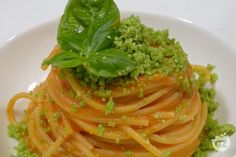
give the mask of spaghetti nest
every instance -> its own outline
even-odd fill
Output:
[[[52,68],[45,82],[36,87],[32,93],[20,93],[15,95],[10,101],[8,105],[8,117],[11,124],[17,124],[14,112],[14,106],[17,100],[23,98],[31,100],[25,114],[24,121],[28,126],[27,133],[23,136],[29,147],[36,153],[43,157],[49,157],[53,156],[66,157],[125,157],[129,156],[138,157],[188,157],[193,155],[201,140],[201,132],[205,124],[207,116],[207,105],[201,102],[199,92],[196,86],[191,94],[186,94],[179,86],[175,78],[165,75],[155,74],[150,77],[140,77],[134,82],[121,87],[115,86],[111,87],[110,97],[106,100],[94,95],[94,90],[87,87],[81,87],[79,80],[74,77],[69,70]],[[195,70],[205,74],[206,78],[209,74],[207,69],[200,66],[192,66]],[[65,74],[62,78],[60,75],[60,70]]]

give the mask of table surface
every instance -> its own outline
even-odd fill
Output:
[[[137,11],[154,13],[172,16],[190,21],[195,24],[217,35],[221,38],[232,48],[236,50],[236,10],[235,8],[236,4],[236,0],[177,0],[179,1],[173,0],[115,0],[120,10],[131,11]],[[1,32],[0,39],[0,47],[6,43],[13,38],[23,32],[38,25],[59,17],[63,12],[65,6],[68,0],[19,0],[0,0],[0,28]]]

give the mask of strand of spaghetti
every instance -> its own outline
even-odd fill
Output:
[[[181,124],[174,124],[164,129],[162,135],[165,135],[171,137],[171,136],[173,137],[177,136],[176,137],[182,136],[180,135],[183,135],[184,132],[189,132],[193,126],[193,125],[192,121],[187,123]]]
[[[169,126],[174,123],[176,123],[179,118],[178,116],[174,117],[176,118],[170,119],[160,124],[159,122],[151,126],[146,128],[145,131],[147,134],[151,134],[161,130]],[[188,107],[183,108],[179,114],[182,115],[186,112],[191,105],[188,105]],[[195,99],[195,96],[194,97]]]
[[[35,118],[36,117],[35,119],[36,123],[36,125],[39,131],[38,134],[41,138],[41,139],[49,144],[53,143],[53,140],[46,134],[45,130],[42,129],[42,121],[40,116],[39,109],[36,109],[35,113],[36,112]]]
[[[39,131],[38,134],[41,138],[41,139],[39,140],[44,141],[44,145],[48,147],[51,145],[54,145],[54,143],[52,139],[46,134],[45,130],[42,129],[42,126],[39,125],[41,125],[40,123],[41,121],[38,109],[37,108],[36,115],[36,125]],[[52,154],[57,154],[57,156],[62,156],[60,155],[59,155],[58,151],[62,152],[64,152],[64,149],[62,147],[58,147],[57,150],[57,151],[56,151]]]
[[[153,118],[166,119],[174,118],[176,116],[175,112],[171,111],[162,111],[160,112],[161,111],[157,112],[151,115]]]
[[[155,142],[166,144],[176,144],[181,143],[186,141],[193,136],[193,133],[194,135],[196,129],[195,129],[197,126],[192,125],[192,123],[190,123],[190,129],[185,130],[185,129],[182,131],[180,135],[174,134],[175,130],[174,129],[171,135],[165,135],[165,134],[161,136],[157,135],[159,134],[154,134],[149,137],[150,139],[151,140]],[[195,127],[194,130],[193,127]]]
[[[59,137],[55,142],[51,144],[49,148],[45,151],[43,152],[42,157],[50,157],[54,154],[55,154],[56,151],[61,145],[64,141],[66,139],[63,137]]]
[[[197,114],[199,111],[200,106],[201,102],[199,94],[196,94],[196,96],[191,104],[188,108],[183,114],[185,117],[184,119],[180,120],[174,124],[181,124],[186,123],[194,119],[194,118]]]
[[[115,108],[114,109],[114,113],[122,113],[131,112],[139,109],[147,105],[160,97],[165,94],[168,93],[169,89],[162,89],[164,90],[159,90],[150,96],[142,100],[138,103],[132,104],[134,105],[129,105],[119,106]],[[100,111],[105,112],[105,105],[92,100],[92,99],[88,97],[83,94],[78,83],[77,84],[77,80],[74,79],[68,71],[65,71],[66,78],[69,83],[73,89],[76,93],[77,95],[81,95],[81,98],[91,107],[95,109]]]
[[[197,140],[195,141],[183,149],[176,152],[171,153],[171,155],[169,156],[174,157],[183,157],[181,156],[185,157],[189,157],[191,156],[187,156],[190,154],[191,151],[191,154],[192,152],[191,157],[193,153],[195,151],[199,144],[199,140]]]
[[[74,140],[75,138],[78,142],[79,140],[81,144],[90,150],[92,150],[94,147],[85,137],[80,134],[80,133],[77,132],[73,134]]]
[[[79,142],[73,142],[75,141],[71,142],[76,146],[76,148],[82,152],[82,153],[86,155],[86,157],[96,157],[96,155],[83,145]]]
[[[95,149],[95,151],[99,156],[104,157],[126,157],[130,155],[128,154],[127,154],[124,152],[119,151],[115,151],[104,149]],[[129,156],[138,157],[155,157],[155,156],[148,152],[131,152],[133,153]]]
[[[84,111],[88,113],[88,109],[87,108],[85,109],[81,108],[76,112],[78,113],[74,113],[69,109],[65,108],[65,104],[67,104],[67,102],[65,100],[64,96],[60,96],[60,94],[62,94],[56,87],[55,91],[52,87],[52,85],[51,83],[48,87],[51,96],[53,96],[54,100],[62,108],[71,114],[80,118],[83,118],[87,120],[91,120],[90,119],[96,122],[104,122],[108,123],[109,121],[113,120],[117,123],[124,124],[130,123],[132,125],[137,125],[137,121],[141,126],[144,125],[144,126],[148,124],[148,122],[145,118],[145,117],[140,118],[138,117],[131,118],[127,117],[127,121],[122,120],[119,118],[115,118],[113,117],[109,118],[109,116],[102,117],[93,117],[92,113],[91,115],[90,113],[89,116],[88,116],[81,114],[77,114],[79,113],[83,113],[79,111]],[[71,103],[67,105],[69,106],[70,105],[71,107]],[[57,87],[59,86],[54,86]],[[103,115],[104,116],[104,112]],[[72,103],[73,105],[73,102]]]
[[[144,130],[145,133],[149,134],[149,135],[159,131],[169,126],[175,122],[176,122],[178,118],[176,117],[172,119],[170,119],[162,123],[158,123],[149,127],[148,127],[145,129]]]
[[[73,121],[85,131],[91,134],[99,136],[97,131],[97,127],[96,127],[81,120],[77,119],[73,119],[73,117],[70,117],[72,121]],[[103,134],[104,135],[99,135],[102,137],[107,139],[111,139],[116,140],[118,137],[121,140],[129,139],[129,137],[123,132],[119,130],[113,131],[109,131],[109,133],[106,129]]]
[[[138,116],[143,115],[147,115],[158,111],[159,110],[160,110],[165,107],[171,105],[171,104],[174,105],[179,102],[180,98],[180,94],[178,93],[174,93],[174,94],[167,98],[161,101],[156,103],[156,104],[151,105],[145,108],[140,109],[130,114],[136,116],[140,115]]]
[[[149,123],[148,119],[144,116],[140,117],[126,116],[125,119],[115,118],[111,117],[110,119],[107,115],[107,117],[102,117],[94,116],[90,114],[89,118],[88,116],[84,116],[73,113],[74,114],[69,113],[72,115],[81,119],[93,122],[102,123],[104,123],[109,124],[107,123],[113,122],[118,125],[123,125],[140,126],[148,126],[149,124]]]
[[[30,100],[24,119],[28,126],[28,131],[23,137],[32,149],[42,157],[62,157],[66,156],[71,157],[112,157],[127,157],[132,151],[132,156],[137,157],[162,157],[164,151],[169,151],[171,157],[190,157],[199,145],[201,132],[205,124],[207,116],[207,104],[202,104],[196,84],[192,95],[188,95],[179,88],[178,82],[175,76],[170,77],[166,75],[155,74],[150,77],[144,76],[140,76],[134,81],[129,81],[120,87],[116,84],[109,87],[115,106],[112,114],[105,115],[107,101],[102,101],[102,99],[96,95],[96,90],[86,87],[80,86],[80,82],[73,76],[70,70],[66,69],[53,68],[49,74],[46,81],[39,85],[32,91],[32,95],[25,93],[19,93],[10,99],[7,110],[8,118],[10,123],[14,124],[18,123],[15,117],[14,108],[17,101],[22,98]],[[211,71],[201,65],[189,65],[183,77],[188,79],[194,74],[203,76],[205,82],[210,81]],[[46,59],[50,59],[60,51],[60,47],[57,45]],[[82,97],[78,99],[69,95],[70,91],[74,92]],[[87,106],[84,108],[80,107],[81,101],[87,102]],[[60,69],[65,74],[65,78],[60,78]],[[46,70],[49,66],[42,65],[42,69]],[[72,111],[72,105],[76,107],[76,112]],[[88,96],[87,92],[94,94],[92,97]],[[144,97],[139,97],[140,92]],[[103,128],[98,128],[101,123]],[[42,111],[48,112],[42,115]],[[59,113],[59,119],[55,113]],[[185,117],[181,121],[181,116]],[[126,150],[130,151],[127,155]],[[48,130],[44,131],[47,126]],[[179,113],[176,109],[180,109]]]
[[[54,138],[59,139],[59,138],[64,136],[66,137],[73,133],[73,131],[70,125],[70,123],[68,123],[68,121],[62,113],[61,118],[61,124],[59,126],[59,124],[57,121],[56,123],[51,121],[50,116],[51,118],[52,114],[56,112],[52,105],[49,105],[47,104],[43,107],[47,106],[47,114],[45,115],[49,123],[49,127],[51,132],[54,137]],[[65,149],[72,149],[67,147],[69,146],[64,143],[63,142],[61,146],[56,149],[61,152],[61,153],[57,152],[54,153],[54,154],[56,153],[56,156],[62,156],[62,152],[63,152],[64,155],[65,150],[62,148],[65,147]],[[64,128],[63,132],[61,128],[60,127],[60,126],[61,125],[62,128]],[[46,108],[42,108],[43,111]],[[52,142],[49,143],[52,144]],[[41,128],[40,125],[39,127]],[[66,133],[65,131],[66,128]],[[73,147],[72,145],[71,147]]]
[[[186,157],[192,157],[192,156],[196,150],[196,149],[199,145],[200,144],[200,140],[198,140],[193,144],[192,149],[188,149],[190,150],[187,154],[186,152]]]
[[[51,118],[54,112],[55,114],[56,112],[60,113],[61,123],[62,127],[67,130],[66,131],[65,133],[65,130],[61,132],[57,132],[60,133],[60,134],[61,135],[57,134],[57,138],[59,136],[67,136],[73,134],[73,130],[71,125],[69,121],[65,115],[66,114],[62,112],[61,113],[59,109],[54,109],[53,105],[46,104],[48,111],[47,109],[48,114],[47,112],[47,117],[48,121],[52,128],[55,128],[52,126],[55,122],[51,122],[53,121],[49,118]],[[56,122],[56,123],[58,123],[57,119]]]
[[[209,70],[205,67],[201,65],[192,65],[192,68],[193,72],[196,72],[204,75],[201,76],[204,76],[205,80],[205,82],[208,82],[210,80],[211,74]]]
[[[114,140],[110,140],[102,138],[97,136],[91,135],[86,135],[87,140],[89,140],[95,147],[96,148],[101,148],[111,150],[122,150],[123,148],[122,144],[120,143],[118,144],[117,142],[116,144]]]
[[[29,121],[28,128],[29,138],[31,142],[32,140],[33,145],[41,152],[43,152],[44,147],[43,146],[40,140],[40,138],[39,140],[36,134],[37,132],[35,126],[35,110],[31,115]]]
[[[63,154],[58,154],[56,150],[57,149],[61,151],[63,151],[63,149],[59,147],[57,147],[56,142],[54,144],[53,142],[47,143],[46,142],[44,138],[46,136],[39,136],[41,135],[40,133],[36,134],[34,133],[36,132],[40,132],[40,128],[42,127],[36,127],[34,123],[37,122],[36,115],[37,117],[37,110],[38,110],[37,108],[34,112],[33,114],[32,112],[31,118],[33,123],[29,125],[31,125],[31,129],[32,129],[33,126],[35,130],[30,130],[33,132],[29,132],[29,136],[31,136],[31,138],[35,144],[35,145],[41,152],[45,152],[45,151],[41,151],[44,150],[48,147],[51,148],[51,147],[53,148],[49,150],[49,153],[57,154],[57,156],[63,156]],[[37,137],[38,135],[40,138],[39,140]],[[50,155],[48,156],[44,156],[47,157],[52,156]],[[56,149],[52,149],[55,147],[56,147]],[[42,145],[42,141],[44,142]],[[47,153],[48,150],[46,150]]]
[[[57,141],[56,141],[52,144],[51,145],[52,149],[51,147],[51,151],[50,148],[46,151],[48,151],[48,154],[55,154],[57,150],[60,150],[64,152],[65,151],[60,149],[63,144],[64,140],[72,134],[73,134],[73,131],[71,126],[67,119],[64,115],[65,114],[61,113],[61,125],[63,128],[63,130],[58,128],[58,130],[57,130],[60,135],[58,136],[57,134]],[[61,145],[59,142],[62,137],[63,141],[62,140]],[[58,140],[58,144],[57,142]],[[58,154],[57,155],[58,157]]]
[[[191,143],[195,140],[197,140],[197,138],[199,135],[204,126],[206,120],[207,114],[207,107],[204,103],[203,106],[201,108],[201,112],[199,112],[197,117],[196,124],[194,124],[198,126],[196,131],[193,137],[192,137],[186,142],[182,144],[170,147],[171,148],[168,148],[169,151],[174,152],[182,149],[187,146],[187,145]]]
[[[118,137],[115,138],[117,139],[111,139],[105,138],[98,136],[89,134],[85,136],[90,140],[91,139],[95,140],[90,142],[92,142],[97,141],[94,143],[98,143],[102,142],[102,145],[105,145],[109,147],[109,149],[112,144],[113,144],[117,146],[117,148],[120,146],[130,144],[137,144],[132,138],[128,137],[126,138],[128,139],[121,139]],[[102,146],[101,148],[103,148]]]
[[[163,87],[175,87],[173,79],[172,79],[169,77],[158,74],[155,74],[152,79],[143,79],[140,77],[138,81],[136,83],[126,87],[126,88],[130,90],[127,90],[123,91],[124,89],[125,88],[117,87],[112,88],[111,93],[112,97],[114,98],[118,98],[122,99],[127,96],[131,97],[134,96],[138,97],[137,96],[139,93],[141,88],[145,94],[148,94],[153,92],[157,90],[158,88]],[[138,87],[137,85],[138,83]]]
[[[134,111],[138,110],[143,107],[147,106],[149,104],[162,96],[167,93],[168,93],[169,89],[164,89],[166,88],[159,90],[139,102],[135,103],[131,105],[128,105],[118,106],[114,108],[114,113],[125,113]],[[94,101],[91,99],[86,97],[86,98],[83,99],[87,102],[87,104],[91,105],[91,107],[95,108],[102,111],[103,113],[105,110],[105,106],[104,104],[100,104],[95,101]],[[98,107],[99,106],[101,107]]]
[[[68,136],[72,135],[74,131],[73,130],[69,121],[63,113],[62,113],[61,117],[63,126],[65,127],[63,128],[67,130],[65,131],[64,129],[63,132],[60,134],[67,137]]]
[[[16,101],[22,98],[28,99],[34,102],[36,102],[36,99],[34,97],[27,93],[23,92],[17,94],[11,98],[8,104],[7,111],[8,120],[11,122],[9,123],[16,124],[16,120],[14,112],[14,107],[16,103]]]
[[[125,119],[125,120],[120,119],[120,118],[105,116],[103,112],[103,117],[96,116],[88,110],[88,108],[85,109],[81,108],[75,113],[70,110],[72,109],[68,107],[68,108],[65,107],[66,105],[71,106],[71,104],[75,104],[75,102],[72,102],[68,104],[68,102],[64,101],[67,99],[63,98],[66,96],[60,96],[64,94],[58,90],[57,89],[58,86],[54,86],[52,85],[54,84],[49,84],[48,87],[51,97],[53,97],[53,98],[57,105],[58,105],[69,114],[81,119],[96,122],[108,123],[112,121],[113,121],[117,124],[134,125],[143,126],[147,126],[149,122],[145,117],[131,117],[127,116]],[[53,88],[55,87],[55,89]],[[87,114],[84,114],[85,113]],[[90,116],[87,116],[88,115]]]
[[[155,134],[150,137],[150,139],[156,142],[159,142],[167,144],[172,144],[181,143],[181,142],[189,140],[192,137],[197,134],[197,130],[198,130],[200,125],[200,121],[201,119],[199,115],[198,121],[194,122],[193,127],[192,126],[191,130],[183,130],[186,132],[182,132],[182,136],[183,134],[182,138],[181,135],[172,135],[174,134],[170,135],[175,137],[173,138],[171,138],[167,136],[161,137]]]
[[[131,127],[127,126],[121,126],[121,129],[124,131],[131,137],[141,145],[147,150],[155,156],[158,157],[162,157],[161,152],[154,146],[147,141],[142,137],[134,130]]]

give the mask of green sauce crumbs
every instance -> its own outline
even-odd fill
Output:
[[[64,80],[65,76],[63,70],[67,68],[78,81],[82,87],[89,87],[88,93],[86,93],[86,97],[99,97],[105,104],[105,115],[110,116],[115,110],[116,104],[111,95],[112,86],[124,87],[127,82],[135,82],[140,75],[148,78],[157,73],[175,78],[176,82],[183,94],[187,94],[191,95],[194,89],[199,89],[201,100],[208,107],[208,114],[206,123],[200,137],[202,141],[199,147],[192,157],[207,157],[208,151],[216,151],[211,140],[218,136],[220,137],[232,135],[236,130],[234,126],[230,124],[221,125],[214,117],[214,113],[219,105],[215,99],[215,93],[214,84],[218,79],[217,75],[213,72],[214,66],[210,65],[206,66],[211,73],[209,82],[204,75],[195,71],[196,75],[192,75],[192,69],[186,54],[178,41],[170,37],[168,30],[155,30],[142,24],[139,17],[131,16],[120,21],[120,13],[116,5],[113,0],[99,0],[89,1],[69,0],[68,4],[62,17],[59,25],[57,38],[60,50],[56,55],[49,59],[45,59],[42,64],[60,68],[60,78]],[[24,137],[28,136],[27,123],[22,122],[15,125],[8,125],[8,132],[9,136],[19,141],[16,149],[16,154],[11,157],[40,157],[30,149]],[[81,95],[71,90],[66,96],[79,100],[80,104],[71,104],[70,111],[75,114],[79,109],[87,106],[86,102],[81,99]],[[116,122],[112,120],[107,123],[99,123],[96,127],[96,135],[100,136],[104,136],[105,131],[111,129],[116,126]],[[62,117],[60,112],[51,113],[50,122],[56,124]],[[176,113],[179,117],[179,121],[184,121],[188,115],[179,115],[181,108],[176,108]],[[37,93],[33,96],[38,100],[46,97],[46,93]],[[143,89],[141,87],[138,96],[141,99],[145,97]],[[146,133],[139,133],[149,144],[150,142]],[[166,157],[171,156],[171,152],[165,150],[161,156]],[[123,152],[127,156],[134,156],[132,151],[128,150]],[[127,121],[128,115],[121,116],[121,121]],[[120,139],[116,138],[115,143],[120,145]],[[127,87],[122,89],[124,93],[129,89]],[[64,128],[64,132],[68,134],[68,128]],[[49,98],[49,104],[54,102]],[[47,133],[49,128],[44,128]],[[160,122],[166,122],[162,118]],[[46,112],[41,114],[45,117]],[[182,106],[186,106],[185,102]]]
[[[171,76],[183,76],[189,64],[186,53],[183,50],[179,43],[175,39],[171,39],[169,36],[168,30],[158,31],[148,27],[141,23],[139,18],[135,16],[131,16],[121,21],[120,26],[118,30],[118,35],[114,39],[113,48],[126,52],[131,60],[133,60],[137,66],[132,72],[124,76],[112,78],[113,77],[107,78],[98,76],[88,72],[85,68],[81,66],[73,69],[73,73],[78,79],[81,85],[88,85],[95,89],[101,88],[102,90],[111,84],[116,84],[120,85],[124,84],[127,80],[135,80],[138,76],[143,75],[147,75],[149,76],[156,73],[159,73]],[[100,91],[99,95],[104,95],[110,92],[105,90],[102,94]]]
[[[28,129],[27,124],[23,122],[19,122],[19,123],[15,125],[11,124],[8,127],[8,133],[9,137],[13,138],[17,140],[18,140],[18,145],[15,147],[16,153],[15,155],[11,155],[11,157],[39,157],[39,155],[33,152],[28,146],[25,140],[24,139],[24,135],[25,137],[28,133]]]
[[[213,146],[213,140],[217,137],[231,136],[236,130],[235,126],[231,124],[221,124],[214,118],[214,114],[217,109],[219,105],[219,104],[215,99],[215,93],[214,84],[218,78],[216,74],[212,72],[214,68],[211,64],[206,67],[211,71],[211,74],[210,79],[211,87],[206,87],[207,82],[205,81],[204,76],[199,74],[199,78],[197,79],[197,83],[199,87],[200,97],[201,97],[201,101],[207,105],[208,111],[207,120],[201,135],[202,140],[200,145],[199,147],[194,154],[193,157],[207,157],[209,151],[217,151]],[[213,82],[211,78],[215,78],[213,80]]]
[[[121,23],[119,30],[119,36],[115,38],[114,43],[116,48],[120,49],[128,53],[132,60],[134,60],[138,66],[134,71],[132,71],[130,75],[135,78],[141,75],[151,75],[155,73],[163,73],[169,75],[173,73],[180,73],[184,72],[188,64],[187,56],[178,42],[175,41],[175,39],[171,39],[169,36],[168,30],[159,31],[155,31],[154,29],[147,27],[141,23],[139,18],[135,16],[132,16],[123,20]]]

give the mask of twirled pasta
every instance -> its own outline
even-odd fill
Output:
[[[135,157],[161,157],[166,153],[173,157],[187,157],[191,156],[198,146],[200,142],[200,134],[205,124],[207,113],[207,106],[201,102],[197,86],[194,90],[191,95],[185,93],[178,88],[175,78],[159,74],[155,74],[151,78],[141,77],[137,79],[135,84],[129,84],[125,87],[115,87],[111,88],[111,95],[116,105],[112,114],[105,115],[105,107],[106,103],[97,97],[86,94],[89,89],[81,87],[77,79],[67,70],[52,68],[45,82],[34,89],[33,93],[20,93],[11,98],[8,105],[8,118],[11,124],[15,124],[14,106],[17,100],[22,98],[30,100],[29,106],[25,115],[24,120],[28,125],[28,135],[24,137],[32,149],[43,157],[59,156],[98,157],[125,157],[130,154]],[[193,70],[205,73],[208,80],[208,70],[201,66],[193,66]],[[100,123],[104,126],[103,131],[99,133],[97,129]],[[81,98],[72,97],[67,94],[72,91]],[[53,57],[59,50],[57,46],[49,57]],[[59,75],[59,70],[63,70],[65,77],[61,78]],[[143,97],[139,97],[140,87],[142,85]],[[80,107],[81,100],[88,105],[85,107]],[[37,97],[31,95],[35,93],[44,93]],[[71,110],[72,105],[77,108],[76,112]],[[123,92],[121,88],[128,88],[127,92]]]

